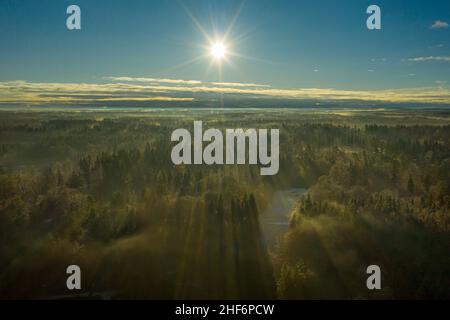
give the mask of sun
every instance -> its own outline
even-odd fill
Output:
[[[221,60],[225,58],[227,51],[225,44],[221,42],[215,42],[217,43],[213,43],[210,49],[211,55],[217,60]]]

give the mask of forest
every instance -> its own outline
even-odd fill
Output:
[[[66,288],[66,266],[76,264],[82,269],[82,293],[92,298],[141,299],[450,299],[450,109],[387,108],[259,109],[100,109],[28,108],[23,110],[0,109],[0,299],[48,299],[69,297],[74,294]],[[174,166],[170,157],[174,143],[169,140],[174,129],[188,127],[201,119],[205,128],[263,128],[280,129],[279,172],[273,176],[261,176],[257,165],[209,165]],[[368,290],[366,286],[366,266],[378,264],[382,271],[382,290]],[[274,201],[283,204],[276,213]]]

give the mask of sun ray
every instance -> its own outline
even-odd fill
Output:
[[[235,52],[231,51],[230,50],[227,54],[230,56],[238,57],[238,58],[260,62],[275,65],[282,65],[281,63],[264,59],[259,58],[250,56]]]
[[[188,66],[209,56],[207,55],[209,54],[204,54],[199,56],[198,56],[189,60],[185,61],[181,63],[171,67],[160,72],[159,73],[163,74]]]
[[[240,5],[231,22],[224,35],[224,40],[225,42],[228,38],[236,22],[239,17],[246,2],[246,0],[243,0]]]
[[[208,34],[200,23],[197,19],[191,12],[184,4],[181,0],[178,0],[179,3],[186,13],[191,19],[197,28],[202,34],[209,42],[212,42],[212,40]]]

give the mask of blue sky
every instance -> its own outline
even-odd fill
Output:
[[[231,0],[207,0],[183,1],[185,6],[199,22],[205,32],[211,36],[225,33],[242,4],[242,9],[227,40],[228,48],[240,56],[230,56],[220,69],[208,55],[191,63],[186,62],[208,53],[208,42],[178,0],[150,1],[89,0],[55,1],[49,0],[31,1],[0,0],[0,82],[9,82],[17,80],[44,83],[105,83],[105,77],[130,77],[196,80],[207,82],[259,83],[282,89],[293,88],[332,88],[338,90],[379,90],[438,87],[448,89],[450,81],[450,28],[444,26],[450,22],[450,0],[421,1],[339,0],[320,1],[258,0],[237,1]],[[80,5],[82,14],[82,31],[68,31],[65,24],[67,7],[70,3]],[[366,28],[366,8],[371,4],[379,5],[382,11],[382,30],[370,31]],[[442,28],[430,28],[437,20],[444,23]]]

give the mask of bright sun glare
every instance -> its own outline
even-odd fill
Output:
[[[211,47],[211,53],[214,58],[218,60],[222,60],[225,57],[226,53],[226,48],[224,44],[220,42],[216,42],[218,43],[214,43]]]

